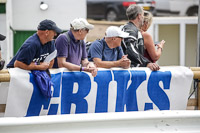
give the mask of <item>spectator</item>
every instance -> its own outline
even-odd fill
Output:
[[[1,45],[0,48],[0,69],[1,71],[4,67],[5,61],[6,60],[2,59],[1,54]],[[0,35],[0,41],[2,41],[6,39],[6,36],[5,36],[1,34]]]
[[[159,70],[159,66],[155,63],[151,63],[148,59],[144,57],[144,43],[143,38],[141,34],[140,30],[143,24],[144,13],[143,8],[137,5],[131,5],[127,8],[126,12],[129,22],[125,25],[121,27],[123,31],[128,32],[130,37],[123,40],[122,47],[125,54],[128,54],[128,57],[131,61],[131,66],[138,67],[148,67],[152,70]]]
[[[92,43],[90,47],[88,57],[90,61],[94,61],[94,62],[97,66],[98,67],[107,68],[116,67],[120,67],[125,68],[125,69],[130,67],[130,61],[127,57],[127,55],[124,55],[121,47],[121,43],[122,39],[128,37],[129,35],[129,34],[122,31],[121,30],[121,29],[115,26],[111,26],[109,27],[108,27],[105,34],[105,38],[101,39],[102,40],[97,40]]]
[[[57,34],[62,32],[62,30],[57,27],[55,22],[45,19],[47,20],[44,20],[39,23],[37,33],[34,34],[26,40],[20,48],[17,53],[9,63],[7,66],[7,68],[19,67],[19,68],[27,70],[46,70],[52,67],[53,65],[54,60],[51,60],[51,62],[43,62],[47,56],[55,50],[55,47],[53,39]]]
[[[144,45],[145,49],[144,52],[144,56],[152,62],[154,63],[160,58],[163,48],[165,42],[163,39],[160,43],[156,44],[157,45],[157,49],[155,49],[155,45],[152,38],[150,34],[147,32],[146,32],[150,26],[152,22],[152,14],[150,12],[146,11],[144,11],[144,20],[143,24],[141,28],[141,32],[144,39]]]
[[[97,74],[97,69],[95,65],[91,62],[89,62],[87,58],[86,45],[84,41],[83,41],[89,31],[90,30],[94,28],[94,26],[88,23],[87,20],[86,20],[82,18],[77,18],[72,21],[70,25],[70,31],[69,31],[58,36],[58,37],[56,40],[57,55],[57,59],[55,63],[54,64],[54,68],[60,67],[64,67],[71,71],[84,71],[89,72],[94,76],[98,75]]]

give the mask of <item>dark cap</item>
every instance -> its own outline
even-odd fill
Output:
[[[61,29],[57,27],[56,23],[51,20],[46,19],[42,21],[41,21],[38,26],[38,30],[53,30],[57,33],[61,33],[63,31]]]
[[[4,39],[7,37],[1,34],[0,35],[0,41],[6,40]]]

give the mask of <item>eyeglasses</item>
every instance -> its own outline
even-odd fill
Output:
[[[83,29],[88,32],[89,32],[89,29],[87,28]]]

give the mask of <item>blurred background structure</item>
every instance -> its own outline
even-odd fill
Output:
[[[154,14],[153,23],[149,30],[155,41],[161,41],[163,38],[166,42],[163,53],[158,63],[162,66],[167,66],[171,65],[178,66],[178,65],[185,66],[196,66],[197,45],[198,9],[199,0],[125,0],[86,0],[12,0],[0,0],[0,33],[8,37],[1,43],[2,51],[2,58],[5,59],[7,64],[27,37],[36,32],[38,23],[42,20],[47,19],[51,19],[56,22],[59,27],[66,31],[69,29],[69,25],[72,20],[79,17],[87,18],[89,22],[93,23],[95,26],[94,30],[89,31],[86,41],[93,41],[104,36],[105,31],[108,26],[113,25],[119,26],[125,24],[127,21],[125,13],[126,8],[131,4],[137,4],[142,6],[146,10],[148,10]]]

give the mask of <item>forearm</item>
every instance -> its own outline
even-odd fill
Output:
[[[160,58],[162,51],[162,49],[158,48],[156,51],[156,53],[152,59],[152,60],[156,61]]]
[[[83,60],[82,59],[81,63],[83,67],[88,67],[86,66],[90,63],[89,62],[87,58]]]
[[[54,59],[50,62],[49,69],[51,69],[52,68],[54,63]]]
[[[73,64],[69,62],[61,62],[63,63],[58,63],[59,68],[64,67],[71,71],[80,71],[80,69],[81,67],[77,65]]]
[[[40,65],[35,65],[33,61],[32,63],[28,65],[22,62],[16,60],[14,64],[14,67],[16,67],[27,70],[40,70]]]
[[[94,61],[94,63],[95,63],[97,67],[108,68],[116,67],[120,67],[120,65],[119,61]]]

